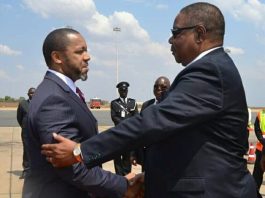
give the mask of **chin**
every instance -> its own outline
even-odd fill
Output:
[[[175,60],[177,63],[181,63],[181,61],[176,57],[175,56]]]
[[[88,74],[82,74],[81,73],[80,78],[82,81],[86,81],[88,76],[86,75]]]

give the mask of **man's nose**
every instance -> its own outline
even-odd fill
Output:
[[[172,40],[173,36],[172,36],[168,39],[168,43],[171,44],[172,44]]]
[[[89,56],[88,52],[85,52],[84,56],[84,60],[89,61],[90,59],[90,54]]]

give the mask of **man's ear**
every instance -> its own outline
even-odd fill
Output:
[[[204,39],[205,41],[206,32],[207,32],[206,28],[202,25],[199,25],[195,28],[196,32],[195,36],[196,42],[197,43],[201,43]]]
[[[57,51],[53,51],[51,54],[51,58],[53,62],[57,64],[61,64],[62,62],[62,58],[61,54]]]

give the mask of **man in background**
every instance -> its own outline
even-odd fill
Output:
[[[17,120],[21,128],[21,136],[23,147],[23,155],[22,164],[23,170],[21,176],[19,177],[20,179],[24,179],[26,175],[29,170],[29,161],[26,147],[28,146],[27,141],[28,135],[27,120],[27,116],[30,102],[35,92],[35,88],[31,87],[28,91],[27,96],[28,94],[28,98],[29,99],[20,101],[17,110]]]
[[[127,82],[122,81],[116,85],[117,90],[118,88],[119,95],[120,97],[112,101],[111,102],[111,118],[115,125],[116,126],[117,125],[124,120],[133,116],[137,114],[138,112],[138,107],[135,99],[129,98],[127,98],[128,92],[129,83]],[[125,152],[118,156],[114,158],[114,166],[116,174],[124,176],[131,172],[131,162],[130,160],[131,156],[131,152],[129,151]]]
[[[263,171],[261,166],[262,150],[265,145],[265,109],[264,109],[259,112],[258,113],[256,119],[255,118],[254,129],[255,133],[258,140],[256,145],[256,149],[255,154],[256,154],[256,158],[253,171],[253,176],[257,186],[258,193],[260,198],[262,197],[259,192],[261,185],[263,181],[263,177],[264,171]]]
[[[162,97],[166,97],[166,93],[170,87],[170,82],[168,78],[164,76],[159,76],[161,77],[157,78],[154,84],[153,89],[153,93],[155,97],[155,98],[149,100],[144,102],[141,109],[141,112],[151,105],[155,105],[159,103],[164,98]],[[142,149],[137,149],[136,151],[132,152],[131,161],[133,165],[135,165],[140,164],[142,167],[142,172],[144,172],[144,160],[145,152],[146,148],[145,147]]]
[[[151,105],[153,104],[157,104],[162,100],[164,96],[170,87],[170,82],[168,78],[164,76],[160,76],[162,77],[157,78],[154,84],[153,89],[153,93],[155,97],[155,98],[149,100],[144,102],[141,109],[141,112],[146,108]]]

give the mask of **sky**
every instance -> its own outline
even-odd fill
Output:
[[[152,88],[155,80],[160,76],[167,76],[171,82],[184,67],[176,63],[170,49],[168,42],[175,17],[181,8],[197,1],[183,0],[50,0],[0,0],[0,22],[1,26],[0,35],[0,97],[9,96],[16,98],[26,97],[27,90],[31,87],[37,87],[42,80],[47,68],[42,53],[42,44],[48,33],[57,28],[68,26],[78,30],[86,39],[91,57],[87,81],[76,81],[77,86],[84,92],[86,100],[96,97],[109,101],[117,97],[116,85],[118,81],[126,81],[130,83],[128,97],[133,98],[140,102],[153,98]],[[224,14],[226,25],[224,48],[229,50],[231,56],[238,68],[245,88],[248,106],[265,106],[265,0],[213,0],[208,2],[217,5]],[[120,31],[112,31],[116,27],[120,28]]]

